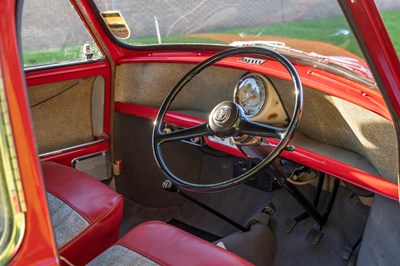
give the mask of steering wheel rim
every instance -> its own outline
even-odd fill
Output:
[[[288,144],[292,137],[300,119],[303,107],[303,90],[299,75],[289,60],[275,51],[260,47],[240,47],[223,51],[214,55],[197,65],[186,74],[175,86],[166,97],[161,105],[154,124],[152,138],[152,144],[153,152],[156,162],[165,176],[180,188],[190,191],[197,192],[214,192],[224,190],[235,186],[245,182],[259,173],[273,162],[281,153]],[[233,108],[237,119],[226,132],[215,132],[215,124],[211,130],[210,123],[219,121],[212,120],[213,113],[220,112],[218,108],[222,103],[216,106],[211,113],[209,122],[186,130],[182,130],[174,133],[163,133],[162,128],[165,116],[170,106],[178,94],[184,87],[188,83],[197,75],[210,66],[223,59],[233,56],[243,54],[251,54],[271,58],[282,64],[289,73],[293,81],[295,93],[295,104],[292,116],[290,121],[286,128],[278,134],[278,128],[253,122],[247,119],[242,108],[233,102],[229,104],[229,108]],[[245,133],[251,135],[255,129],[261,130],[261,128],[273,131],[282,137],[273,151],[259,163],[251,169],[241,175],[222,182],[205,184],[198,184],[185,181],[176,176],[169,170],[162,157],[160,148],[163,143],[182,140],[194,137],[201,137],[211,135],[222,135],[230,136],[236,133]],[[248,130],[239,129],[240,126],[244,127]],[[258,132],[266,136],[270,136],[262,132]]]

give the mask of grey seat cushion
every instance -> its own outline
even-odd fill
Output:
[[[59,248],[77,236],[85,230],[89,225],[88,221],[87,221],[76,211],[67,204],[50,193],[48,191],[46,194],[47,198],[54,231],[57,245]]]
[[[399,228],[400,226],[400,207],[399,202],[377,195],[376,194],[368,219],[366,227],[360,249],[357,261],[357,265],[364,266],[373,266],[377,265],[384,266],[400,265],[400,254],[399,250],[400,232]]]

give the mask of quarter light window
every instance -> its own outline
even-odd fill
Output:
[[[88,60],[95,60],[103,57],[100,51],[93,40],[71,4],[68,0],[60,0],[56,1],[48,0],[28,0],[24,2],[22,18],[22,28],[21,33],[24,67],[62,63],[75,63],[84,62]]]
[[[10,122],[8,114],[7,104],[5,98],[4,86],[0,68],[0,265],[5,265],[15,253],[23,237],[26,206],[25,205],[16,157],[12,135]]]

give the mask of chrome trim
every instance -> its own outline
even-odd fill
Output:
[[[258,80],[263,84],[264,88],[264,92],[265,96],[262,105],[259,110],[255,113],[250,115],[246,114],[245,114],[247,118],[251,118],[255,116],[261,112],[264,108],[266,104],[268,97],[269,97],[268,92],[268,83],[263,75],[256,73],[245,73],[239,80],[234,88],[233,101],[239,105],[244,109],[244,107],[240,105],[239,97],[238,95],[241,83],[243,83],[246,79],[251,78]]]
[[[52,69],[65,67],[81,65],[91,64],[95,62],[104,62],[108,61],[106,60],[103,55],[102,57],[96,57],[90,60],[90,61],[82,59],[80,60],[71,61],[63,62],[59,62],[44,64],[40,65],[24,66],[24,71],[27,73],[37,71]]]
[[[39,158],[42,158],[50,156],[59,154],[77,149],[82,148],[83,148],[96,144],[108,141],[109,139],[109,137],[108,136],[103,139],[98,140],[91,142],[86,143],[73,146],[66,148],[53,151],[45,153],[39,155]]]
[[[105,150],[74,158],[71,163],[72,167],[93,177],[100,181],[109,179],[113,176],[112,169],[111,154],[109,149]]]
[[[0,166],[0,199],[5,206],[3,206],[4,218],[4,230],[0,236],[0,265],[4,265],[8,263],[10,259],[14,256],[22,241],[25,230],[25,213],[27,209],[23,192],[20,174],[16,154],[11,126],[3,81],[0,68]]]
[[[245,63],[257,65],[261,65],[265,62],[267,61],[263,59],[262,59],[247,57],[243,57],[237,60],[240,62],[244,62]]]

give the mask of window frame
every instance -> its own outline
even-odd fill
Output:
[[[1,179],[0,194],[2,204],[7,204],[3,209],[5,214],[4,219],[5,221],[3,234],[0,237],[0,264],[5,264],[14,256],[22,242],[25,231],[25,214],[27,210],[21,180],[16,154],[7,103],[6,100],[4,85],[0,68],[0,166],[0,181]]]
[[[30,72],[49,69],[66,67],[70,66],[81,65],[89,64],[98,62],[107,61],[105,54],[101,46],[98,42],[97,38],[93,35],[92,31],[87,26],[85,21],[83,20],[75,6],[73,0],[66,0],[72,7],[78,20],[82,23],[82,27],[86,30],[87,34],[91,39],[94,45],[96,45],[96,49],[100,52],[101,56],[90,59],[83,59],[83,54],[81,59],[72,60],[68,61],[52,62],[42,64],[26,65],[25,67],[23,60],[24,59],[23,55],[24,51],[21,45],[22,54],[21,52],[22,58],[22,64],[24,72]],[[22,17],[22,13],[24,8],[23,4],[26,2],[22,0],[21,9],[21,19]],[[22,18],[19,25],[22,30]],[[21,33],[19,37],[22,44],[22,38]],[[92,50],[93,52],[93,47]]]

